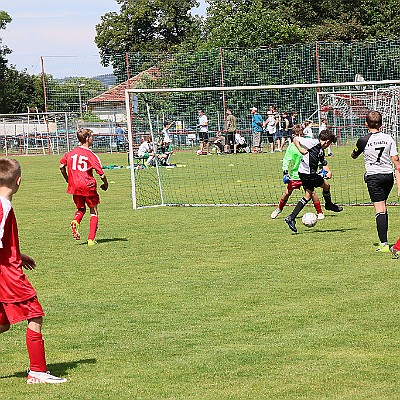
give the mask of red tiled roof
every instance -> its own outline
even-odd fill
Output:
[[[88,103],[113,102],[125,102],[125,90],[133,87],[142,80],[146,76],[154,80],[161,76],[161,72],[157,67],[153,66],[144,71],[141,72],[133,77],[122,83],[93,98],[88,100]]]

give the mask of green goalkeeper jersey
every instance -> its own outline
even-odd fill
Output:
[[[288,147],[284,156],[282,164],[282,170],[285,171],[289,171],[290,179],[293,180],[300,180],[298,173],[298,171],[302,157],[302,155],[293,142],[288,146]]]

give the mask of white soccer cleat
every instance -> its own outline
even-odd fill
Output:
[[[317,214],[317,219],[320,220],[324,219],[325,217],[326,216],[322,213],[318,213],[320,214]]]
[[[27,383],[28,384],[58,384],[67,382],[67,379],[58,377],[52,375],[47,371],[48,372],[44,372],[32,371],[28,370]]]
[[[272,219],[276,219],[278,215],[283,211],[278,208],[276,209],[271,213],[271,217]]]

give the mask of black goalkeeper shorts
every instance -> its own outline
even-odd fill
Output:
[[[374,202],[386,201],[393,187],[394,183],[394,179],[393,172],[389,174],[384,174],[364,175],[364,181],[366,182],[371,201]]]

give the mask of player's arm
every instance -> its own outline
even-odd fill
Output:
[[[321,168],[325,171],[324,174],[324,178],[326,179],[330,179],[332,176],[332,172],[329,167],[328,165],[325,165]]]
[[[294,137],[293,140],[293,142],[299,151],[302,155],[306,154],[308,151],[307,149],[302,146],[298,138],[299,137]]]
[[[25,269],[30,270],[31,270],[35,269],[36,265],[34,259],[25,254],[21,253],[22,265]]]
[[[68,183],[68,176],[66,168],[66,165],[62,164],[60,164],[60,171],[64,178],[67,183]]]
[[[356,143],[356,145],[352,151],[351,156],[354,160],[355,159],[363,152],[365,148],[366,142],[364,138],[360,138]]]
[[[103,182],[104,183],[100,186],[102,190],[106,191],[108,188],[108,182],[107,178],[105,174],[101,175],[100,174],[100,178]]]
[[[394,155],[396,156],[391,156],[391,158],[395,168],[395,173],[396,183],[398,191],[398,195],[400,198],[400,160],[398,155]]]

